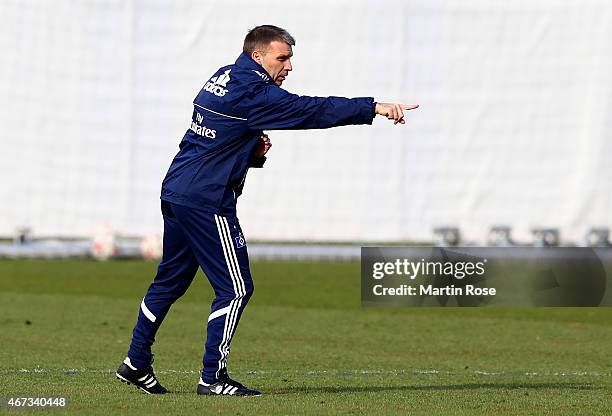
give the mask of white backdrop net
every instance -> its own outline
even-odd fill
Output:
[[[283,86],[291,92],[312,95],[373,96],[378,100],[419,103],[421,108],[409,114],[407,125],[400,127],[378,118],[372,126],[347,127],[323,131],[269,132],[274,145],[265,169],[250,171],[238,215],[248,238],[271,240],[429,240],[433,226],[456,224],[469,239],[482,240],[491,224],[512,225],[520,239],[534,226],[560,227],[563,238],[580,239],[589,225],[609,226],[612,207],[612,32],[612,3],[603,0],[431,1],[227,1],[221,2],[128,0],[88,1],[3,0],[0,5],[0,139],[2,144],[0,234],[11,235],[16,226],[30,225],[36,235],[88,236],[99,222],[107,222],[125,234],[144,235],[161,230],[158,195],[161,181],[190,120],[192,99],[215,69],[236,59],[247,29],[266,22],[287,28],[297,40],[293,72]]]

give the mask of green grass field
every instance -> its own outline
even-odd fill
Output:
[[[135,414],[263,414],[421,414],[426,415],[535,414],[612,414],[612,308],[557,309],[447,308],[361,308],[358,263],[302,263],[268,262],[252,264],[256,291],[236,333],[229,362],[230,372],[236,379],[265,393],[260,397],[199,397],[195,394],[211,297],[210,285],[200,274],[186,295],[175,304],[157,336],[155,368],[160,379],[173,393],[162,396],[149,396],[116,380],[113,372],[126,354],[141,299],[155,272],[156,263],[136,261],[94,262],[90,261],[0,261],[0,397],[67,397],[66,413],[114,415],[131,411]]]

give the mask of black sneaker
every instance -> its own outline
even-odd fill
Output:
[[[155,376],[152,366],[150,366],[146,369],[138,370],[131,363],[129,357],[127,357],[118,368],[116,372],[116,377],[123,382],[128,384],[133,384],[139,389],[149,394],[166,394],[168,390],[159,383]]]
[[[220,370],[220,378],[216,383],[210,384],[204,383],[201,378],[198,384],[197,389],[197,395],[223,395],[246,396],[260,396],[261,392],[257,390],[248,388],[236,381],[231,379],[227,373],[226,369]]]

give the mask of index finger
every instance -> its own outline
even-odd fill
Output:
[[[419,105],[412,105],[402,104],[401,106],[402,110],[410,110],[415,109],[419,107]]]

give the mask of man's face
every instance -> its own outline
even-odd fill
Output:
[[[260,65],[265,69],[272,78],[273,82],[278,86],[280,86],[287,76],[292,67],[290,59],[293,55],[291,45],[280,41],[272,41],[266,50],[262,51],[255,51],[253,54],[256,61],[260,61]]]

